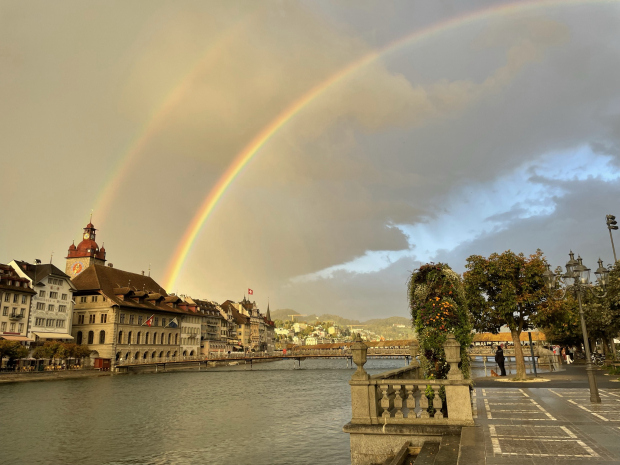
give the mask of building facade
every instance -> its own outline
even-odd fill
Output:
[[[76,248],[74,243],[69,247],[66,259],[66,267],[65,272],[71,279],[75,277],[93,264],[104,265],[106,261],[106,252],[104,247],[99,248],[96,242],[96,229],[90,221],[84,229],[82,236],[82,240]]]
[[[75,287],[68,276],[52,264],[32,264],[21,261],[13,260],[10,265],[18,275],[29,280],[36,293],[32,298],[28,326],[28,337],[38,342],[54,340],[72,341],[71,331],[73,310],[73,294]]]
[[[11,265],[0,264],[0,304],[2,309],[0,315],[0,338],[7,340],[19,341],[25,344],[33,341],[28,336],[28,323],[32,297],[37,293],[32,289],[30,279],[19,276]]]

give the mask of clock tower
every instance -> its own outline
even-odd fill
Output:
[[[82,236],[82,240],[76,248],[74,243],[69,247],[66,259],[66,274],[73,278],[79,274],[84,270],[93,264],[104,265],[106,252],[104,247],[99,248],[95,241],[96,233],[96,229],[91,222],[84,229]]]

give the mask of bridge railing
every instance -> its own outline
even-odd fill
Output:
[[[421,379],[420,366],[416,358],[418,350],[417,340],[410,347],[411,362],[409,366],[371,376],[363,369],[368,353],[367,347],[359,337],[352,346],[353,360],[358,367],[350,381],[352,400],[352,424],[382,425],[387,424],[412,424],[473,425],[472,404],[470,393],[471,380],[465,380],[458,366],[460,359],[460,344],[450,334],[444,346],[451,368],[447,379]]]

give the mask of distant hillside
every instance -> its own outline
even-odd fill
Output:
[[[415,335],[412,326],[411,319],[403,317],[399,317],[395,316],[381,319],[372,319],[365,321],[361,321],[354,319],[349,319],[333,314],[323,314],[319,315],[311,314],[310,315],[295,317],[295,321],[308,323],[319,321],[327,321],[332,322],[340,326],[361,325],[358,329],[365,329],[384,336],[388,339],[406,339],[411,338]],[[299,312],[289,309],[280,309],[271,313],[273,320],[290,320],[290,315],[299,315]],[[404,325],[404,327],[399,327],[394,325]]]

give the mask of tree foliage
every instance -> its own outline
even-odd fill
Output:
[[[525,379],[525,365],[520,343],[520,335],[522,331],[545,325],[557,317],[561,304],[549,298],[543,274],[546,269],[546,262],[540,249],[527,258],[523,253],[517,254],[509,250],[501,254],[493,253],[487,258],[477,255],[470,256],[467,260],[467,270],[464,274],[465,290],[474,321],[474,327],[477,331],[497,333],[504,324],[510,329],[513,340],[517,365],[517,379]]]
[[[470,377],[469,361],[467,350],[473,339],[471,320],[461,278],[447,264],[437,263],[428,263],[413,272],[408,283],[408,297],[414,327],[417,332],[422,356],[421,360],[424,376],[441,379],[446,377],[449,367],[445,360],[443,345],[446,340],[448,333],[454,333],[457,340],[461,345],[461,368],[466,378]]]
[[[12,341],[0,339],[0,361],[4,358],[8,358],[9,361],[26,357],[28,354],[28,348],[24,346],[18,341]]]

